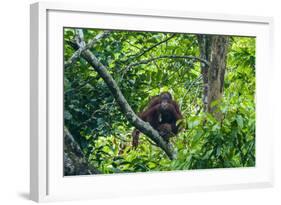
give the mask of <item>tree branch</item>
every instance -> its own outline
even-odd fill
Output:
[[[205,64],[205,65],[209,66],[210,64],[209,62],[201,58],[194,56],[185,56],[169,55],[162,55],[164,56],[160,56],[144,60],[140,61],[136,63],[133,63],[127,66],[128,67],[124,70],[126,70],[131,67],[136,66],[143,64],[147,64],[147,63],[161,59],[169,58],[172,59],[189,59],[193,60],[198,61]]]
[[[101,63],[99,61],[93,53],[87,49],[81,52],[81,56],[89,63],[105,82],[116,100],[121,109],[122,112],[130,123],[135,126],[138,130],[146,135],[157,144],[160,148],[164,150],[167,155],[171,160],[175,158],[175,154],[169,145],[164,141],[156,130],[152,128],[150,124],[140,119],[134,112],[123,95],[121,91],[116,82],[108,71],[106,67]],[[78,38],[83,39],[83,35]],[[77,34],[82,33],[78,31]],[[76,30],[81,30],[82,29],[78,29]]]
[[[157,43],[146,49],[138,54],[136,54],[129,56],[129,58],[122,62],[124,62],[124,63],[129,61],[130,60],[134,58],[138,58],[140,57],[154,48],[168,41],[174,37],[175,37],[175,34],[172,34],[171,36]]]
[[[77,60],[83,51],[88,49],[92,47],[95,44],[101,39],[107,36],[110,32],[111,31],[105,31],[95,36],[95,38],[90,40],[87,45],[80,45],[81,41],[80,43],[78,39],[76,39],[76,43],[79,47],[79,49],[75,51],[75,52],[64,64],[64,68],[68,68],[77,61]],[[80,34],[78,35],[82,35],[84,34]]]

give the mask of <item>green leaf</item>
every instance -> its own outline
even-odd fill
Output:
[[[242,129],[243,127],[243,119],[241,115],[237,115],[236,120],[237,123],[239,128]]]

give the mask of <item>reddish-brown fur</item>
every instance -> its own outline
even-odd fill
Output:
[[[158,130],[160,135],[167,135],[166,131],[170,129],[175,136],[178,132],[178,128],[176,124],[176,121],[182,118],[182,114],[181,113],[178,105],[176,101],[173,100],[171,94],[168,92],[162,92],[159,96],[154,96],[148,104],[147,108],[142,112],[138,115],[142,120],[150,123],[150,124],[154,129]],[[132,134],[133,138],[132,145],[135,147],[139,146],[138,145],[140,131],[136,129],[135,129]],[[164,124],[166,125],[164,126],[160,126]],[[165,128],[164,132],[160,132],[163,131]],[[164,133],[166,134],[161,134]]]

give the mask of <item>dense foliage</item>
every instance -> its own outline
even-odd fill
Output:
[[[172,143],[177,152],[176,160],[170,160],[160,148],[154,145],[145,135],[141,135],[140,144],[138,148],[134,150],[131,146],[131,134],[134,127],[128,122],[102,78],[91,67],[84,59],[80,58],[68,68],[64,70],[64,119],[65,125],[69,130],[82,150],[89,164],[103,173],[138,172],[153,171],[237,167],[255,166],[255,38],[249,37],[231,37],[227,57],[227,67],[225,76],[222,101],[213,103],[218,106],[223,118],[219,121],[210,113],[204,111],[202,99],[203,84],[200,69],[200,63],[194,58],[184,58],[184,56],[200,56],[197,36],[193,34],[181,34],[123,31],[113,31],[106,37],[97,42],[90,50],[109,71],[117,83],[128,102],[136,113],[140,112],[147,104],[150,98],[164,91],[169,91],[178,102],[184,117],[183,121],[185,129],[172,139]],[[75,37],[74,29],[64,29],[64,53],[65,61],[70,58],[76,50],[69,44]],[[103,31],[95,29],[84,29],[84,37],[87,42]]]

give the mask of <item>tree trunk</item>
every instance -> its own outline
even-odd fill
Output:
[[[201,63],[201,73],[203,77],[204,88],[203,93],[203,98],[204,110],[211,113],[219,120],[221,119],[221,114],[217,108],[217,104],[218,104],[222,97],[223,92],[224,78],[226,66],[227,55],[229,36],[221,36],[215,35],[217,36],[198,35],[198,39],[200,52],[200,57],[210,62],[209,68],[205,64]]]
[[[228,45],[228,41],[229,37],[225,36],[214,36],[213,38],[212,36],[211,56],[211,60],[210,67],[208,73],[208,85],[209,89],[207,99],[208,100],[207,111],[214,114],[214,115],[217,119],[221,119],[221,114],[218,109],[217,111],[217,106],[212,104],[214,102],[218,102],[221,100],[223,92],[224,78],[226,66]]]
[[[89,166],[89,164],[86,159],[80,147],[71,134],[67,128],[68,127],[64,127],[64,174],[65,176],[78,175],[82,175],[97,174],[101,173],[101,172],[93,167]]]
[[[198,37],[198,41],[200,53],[200,58],[205,60],[208,62],[210,62],[211,54],[211,50],[212,36],[210,35],[206,35],[200,34],[196,37]],[[204,111],[207,111],[208,99],[208,77],[208,71],[209,65],[208,65],[205,63],[201,62],[201,73],[203,81],[203,90],[202,99],[204,107]]]

